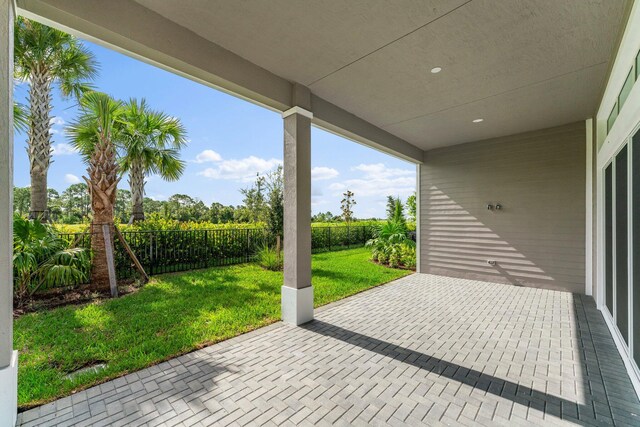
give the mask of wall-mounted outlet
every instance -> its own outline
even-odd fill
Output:
[[[492,266],[495,266],[496,265],[496,261],[494,260],[487,260],[487,263]]]

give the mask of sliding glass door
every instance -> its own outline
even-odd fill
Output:
[[[640,130],[616,153],[604,170],[604,269],[604,303],[612,317],[621,337],[627,346],[636,364],[640,367]]]
[[[637,365],[640,366],[640,129],[633,137],[631,143],[631,193],[631,224],[632,228],[631,237],[631,261],[630,265],[631,269],[632,287],[632,309],[631,316],[633,351],[633,357]]]

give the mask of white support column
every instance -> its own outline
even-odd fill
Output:
[[[418,163],[416,166],[416,216],[415,220],[416,224],[416,273],[422,273],[421,264],[422,243],[421,210],[421,179],[422,165]]]
[[[15,14],[15,5],[13,0],[0,0],[0,235],[2,239],[0,246],[0,423],[11,426],[15,425],[17,410],[17,352],[13,351],[13,305],[12,247],[13,177],[13,26]]]
[[[301,107],[294,107],[283,113],[284,125],[284,282],[282,289],[282,319],[285,323],[299,325],[313,320],[313,288],[311,284],[311,120],[313,116],[311,112]]]

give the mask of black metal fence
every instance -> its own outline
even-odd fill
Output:
[[[255,260],[256,252],[265,245],[274,246],[276,240],[261,228],[248,229],[169,230],[165,231],[122,231],[123,237],[146,271],[150,275],[212,267],[245,263]],[[360,247],[373,237],[374,227],[370,226],[313,227],[311,231],[312,252],[323,252]],[[116,272],[118,279],[128,279],[136,277],[137,271],[119,239],[114,237]],[[59,234],[72,247],[90,248],[91,233]]]

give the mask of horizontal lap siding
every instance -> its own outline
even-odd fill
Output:
[[[579,122],[570,125],[428,151],[421,172],[421,270],[426,273],[585,293],[585,123]],[[489,203],[501,203],[503,210],[490,212],[485,206]],[[488,259],[497,261],[496,267],[487,263]]]

